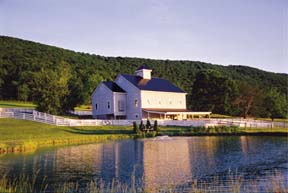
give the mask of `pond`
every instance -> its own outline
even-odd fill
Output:
[[[287,168],[288,158],[287,137],[248,136],[231,136],[217,137],[160,137],[148,139],[127,140],[104,143],[72,146],[50,149],[39,150],[32,154],[7,155],[0,157],[0,177],[6,175],[8,179],[16,178],[21,175],[37,175],[36,187],[40,188],[41,181],[45,176],[45,183],[52,185],[47,188],[47,192],[52,191],[57,186],[61,186],[62,183],[71,182],[79,184],[80,189],[84,192],[88,191],[86,184],[92,180],[106,185],[116,181],[129,187],[134,186],[153,191],[156,188],[165,190],[165,188],[182,191],[191,189],[196,180],[199,182],[205,181],[207,187],[212,182],[213,186],[223,184],[227,186],[232,178],[236,179],[247,185],[260,186],[264,191],[267,186],[267,184],[273,186],[272,181],[279,180],[277,176],[281,177],[285,187],[288,187],[286,180],[288,176]],[[277,174],[275,178],[275,171]]]

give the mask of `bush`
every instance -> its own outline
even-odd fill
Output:
[[[139,127],[140,131],[143,132],[145,128],[145,127],[142,120],[141,121]]]
[[[156,132],[153,131],[153,132],[146,133],[144,137],[151,138],[156,136]]]
[[[154,132],[155,130],[157,135],[159,131],[158,123],[156,119],[154,122]]]
[[[137,133],[138,127],[137,123],[136,122],[135,120],[133,123],[133,132],[136,133]]]
[[[150,122],[148,118],[146,124],[146,129],[150,130],[151,128],[152,127]]]

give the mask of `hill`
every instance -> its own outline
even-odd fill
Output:
[[[94,89],[101,80],[112,80],[120,73],[132,73],[141,65],[146,64],[153,69],[153,76],[168,79],[188,93],[188,103],[190,107],[193,107],[191,100],[193,85],[198,73],[205,71],[216,71],[228,78],[238,83],[241,82],[251,86],[256,87],[264,91],[271,88],[275,89],[284,96],[287,92],[287,83],[288,75],[284,74],[269,72],[245,66],[226,66],[218,65],[196,61],[184,61],[162,60],[122,57],[106,57],[98,55],[76,52],[69,50],[34,42],[11,37],[0,36],[0,99],[5,100],[23,100],[34,101],[37,95],[35,97],[35,84],[45,80],[38,76],[39,80],[35,81],[37,77],[36,73],[42,73],[48,76],[46,81],[53,82],[48,77],[66,76],[59,81],[68,85],[66,92],[72,94],[74,101],[69,102],[72,107],[79,104],[90,104],[90,96]],[[58,90],[63,90],[60,86]]]

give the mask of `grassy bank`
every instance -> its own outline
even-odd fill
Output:
[[[11,119],[0,119],[0,153],[14,152],[33,151],[38,147],[58,145],[73,144],[100,142],[108,140],[112,140],[125,139],[133,137],[132,127],[114,126],[105,126],[83,127],[63,127],[55,126],[23,120]]]
[[[171,183],[164,186],[158,185],[148,185],[145,188],[145,183],[143,182],[144,176],[139,182],[135,176],[131,176],[131,180],[130,185],[121,183],[118,180],[114,180],[110,183],[105,183],[104,180],[100,179],[91,180],[80,184],[78,181],[74,182],[61,182],[57,184],[50,184],[44,181],[46,179],[38,179],[37,174],[30,176],[21,175],[21,176],[10,179],[5,176],[0,177],[0,193],[32,193],[37,192],[42,193],[46,192],[69,193],[75,192],[106,193],[149,193],[155,192],[162,193],[160,192],[179,193],[183,192],[192,193],[231,193],[229,192],[238,193],[252,192],[256,193],[271,192],[287,192],[285,182],[285,178],[277,172],[274,172],[274,174],[267,176],[266,183],[260,182],[261,177],[257,179],[244,179],[243,175],[229,174],[226,180],[221,181],[218,176],[208,180],[201,180],[193,179],[185,184],[179,185]],[[41,185],[37,184],[38,183],[42,181]]]
[[[73,144],[78,144],[99,142],[137,137],[154,137],[157,132],[136,136],[133,132],[132,126],[106,126],[66,127],[49,125],[30,121],[13,119],[8,119],[0,119],[0,154],[12,152],[25,152],[34,151],[39,147],[60,145]],[[205,127],[160,127],[158,135],[181,136],[209,136],[220,135],[218,136],[227,135],[271,135],[288,136],[288,128],[249,128],[227,127],[203,128]]]
[[[160,135],[179,136],[214,136],[220,135],[218,136],[227,135],[270,135],[287,136],[288,134],[288,129],[286,128],[249,128],[231,127],[223,126],[210,128],[200,127],[181,127],[173,126],[175,127],[170,126],[172,127],[160,127],[160,131],[159,133]]]

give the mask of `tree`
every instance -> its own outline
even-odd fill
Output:
[[[146,125],[146,129],[150,130],[151,128],[151,124],[149,119],[147,119]]]
[[[136,121],[133,121],[133,132],[137,134],[139,129],[137,124]]]
[[[142,133],[144,131],[145,127],[142,120],[141,121],[139,127],[139,128],[141,131]]]
[[[276,118],[287,118],[288,114],[287,98],[280,93],[280,92],[273,88],[272,88],[264,95],[262,103],[263,108],[262,117],[268,117],[272,119],[273,120]]]
[[[251,85],[245,82],[240,82],[238,85],[239,90],[239,94],[238,95],[235,99],[234,104],[237,105],[239,111],[240,112],[236,114],[243,116],[245,118],[247,118],[249,114],[252,111],[254,115],[257,114],[257,109],[255,108],[257,104],[257,98],[261,97],[262,92],[261,91],[258,87],[254,86]]]
[[[196,111],[212,111],[213,113],[228,114],[234,114],[236,110],[235,105],[234,107],[233,102],[238,94],[238,88],[236,82],[231,79],[222,75],[219,71],[210,70],[208,71],[203,71],[197,74],[194,82],[192,91],[191,95],[192,105],[192,109]]]
[[[65,77],[65,72],[63,72],[62,76],[56,72],[50,69],[41,69],[40,72],[37,72],[33,74],[32,82],[31,82],[34,101],[37,105],[37,110],[53,114],[63,114],[65,111],[62,107],[63,100],[65,100],[65,98],[69,93],[67,82],[68,82],[67,77]]]
[[[154,122],[154,132],[155,130],[157,135],[159,131],[158,123],[156,119]]]

